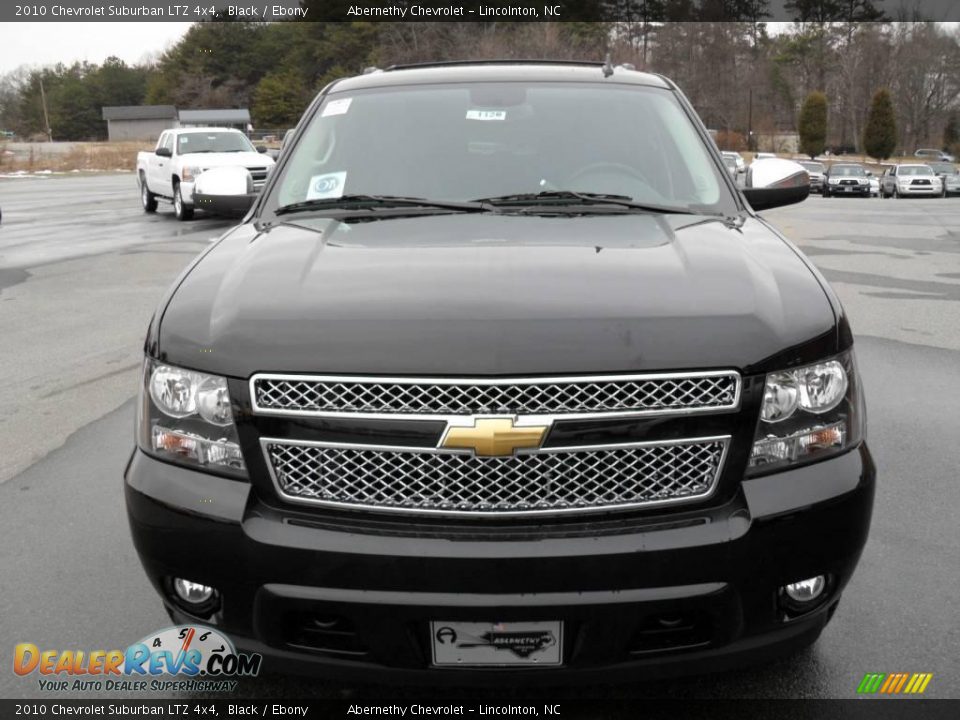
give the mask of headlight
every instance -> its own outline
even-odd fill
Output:
[[[839,184],[840,180],[839,178],[830,178],[829,180],[829,184]]]
[[[830,360],[787,371],[769,373],[765,379],[762,405],[748,466],[748,474],[758,474],[783,469],[787,466],[818,459],[843,452],[857,445],[864,436],[865,412],[852,350]]]
[[[226,378],[176,367],[147,359],[144,369],[137,433],[138,444],[143,451],[158,458],[188,465],[197,466],[237,477],[247,478],[246,469],[233,419],[232,405]]]
[[[187,181],[192,181],[205,171],[205,169],[197,166],[185,166],[182,170],[182,180]]]

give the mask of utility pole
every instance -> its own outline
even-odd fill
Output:
[[[48,141],[52,143],[52,130],[50,126],[46,101],[42,77],[40,79],[40,87],[46,133],[48,137]]]
[[[752,124],[752,100],[753,92],[751,87],[748,92],[748,135],[747,137],[748,151],[754,152]]]

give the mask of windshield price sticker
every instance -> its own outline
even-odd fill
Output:
[[[466,119],[470,120],[489,121],[501,121],[505,120],[507,114],[505,110],[481,110],[474,109],[466,111]]]
[[[330,116],[343,115],[347,113],[352,102],[352,98],[346,98],[344,99],[334,100],[328,103],[324,108],[321,114],[321,117],[326,117]]]
[[[309,181],[309,185],[305,199],[308,200],[319,199],[338,198],[342,196],[347,174],[345,171],[313,176]]]

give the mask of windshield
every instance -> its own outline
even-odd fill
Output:
[[[832,176],[865,177],[865,171],[863,167],[856,165],[846,165],[842,166],[834,166],[830,168],[829,174]]]
[[[800,162],[799,164],[807,170],[812,172],[819,173],[824,173],[824,165],[820,163],[814,162]]]
[[[583,205],[582,200],[564,191],[613,195],[642,204],[692,211],[731,214],[738,208],[706,146],[672,92],[649,87],[569,84],[474,83],[455,85],[423,85],[376,89],[329,96],[299,139],[266,206],[275,209],[304,202],[333,200],[345,196],[396,196],[460,202],[552,192],[551,204]]]
[[[950,163],[943,162],[941,163],[930,163],[929,165],[936,173],[941,174],[953,174],[957,172],[956,168]]]
[[[903,176],[925,176],[934,174],[931,168],[926,165],[909,165],[907,166],[901,166],[898,170],[898,175]]]
[[[238,132],[211,132],[194,132],[179,134],[177,140],[177,154],[183,154],[206,152],[255,152],[254,148],[246,136]]]

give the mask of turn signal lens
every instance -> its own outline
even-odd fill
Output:
[[[830,426],[803,430],[799,433],[784,437],[769,436],[754,442],[749,461],[749,468],[760,468],[764,466],[795,462],[800,460],[811,459],[821,452],[843,448],[846,434],[846,427],[843,421]]]

